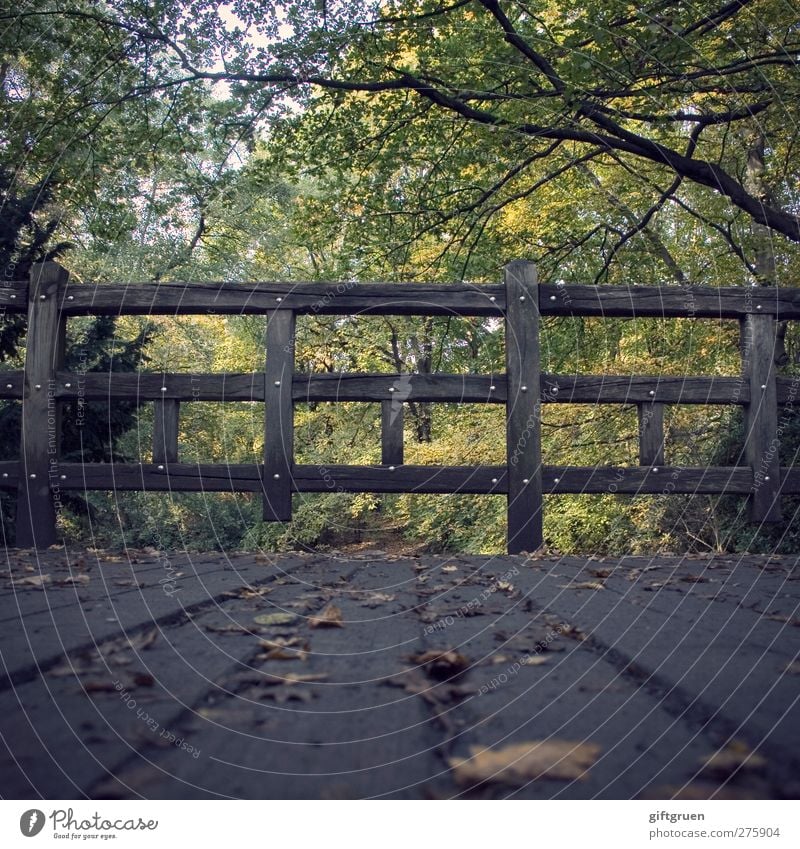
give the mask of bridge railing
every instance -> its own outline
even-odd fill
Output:
[[[533,551],[542,544],[543,495],[564,493],[691,494],[740,494],[748,497],[752,522],[779,521],[781,494],[800,493],[800,469],[779,467],[779,406],[792,407],[800,390],[800,379],[778,378],[775,366],[775,321],[800,318],[800,289],[546,285],[538,285],[534,264],[517,260],[506,267],[503,285],[463,285],[316,283],[86,285],[73,283],[65,270],[53,262],[35,265],[28,281],[8,283],[0,289],[0,314],[27,313],[28,324],[24,370],[0,374],[0,398],[22,400],[20,460],[0,463],[0,488],[17,491],[17,546],[45,546],[58,542],[57,512],[61,493],[66,490],[213,491],[260,493],[266,521],[290,521],[294,492],[338,491],[499,494],[507,496],[508,552]],[[297,314],[494,316],[505,322],[506,370],[500,374],[311,374],[295,372],[294,347]],[[542,315],[576,316],[737,319],[741,326],[742,375],[734,377],[551,375],[540,370],[539,321]],[[88,315],[188,315],[262,315],[267,316],[265,371],[247,374],[73,373],[63,368],[66,324],[70,317]],[[506,463],[488,466],[416,466],[403,463],[403,402],[501,403],[506,409]],[[637,405],[639,416],[639,467],[543,466],[541,455],[541,406],[549,403]],[[73,400],[153,402],[155,408],[152,463],[68,463],[60,458],[60,405]],[[294,463],[293,404],[311,401],[369,401],[382,403],[382,463],[374,466],[315,466]],[[197,401],[259,401],[264,403],[264,462],[251,464],[180,463],[178,440],[181,403]],[[670,404],[735,404],[745,408],[745,465],[729,467],[666,466],[664,460],[664,406]]]

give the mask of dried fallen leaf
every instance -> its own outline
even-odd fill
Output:
[[[368,607],[374,608],[384,603],[395,600],[395,596],[390,594],[378,592],[372,592],[361,603]]]
[[[266,650],[263,654],[259,655],[259,659],[264,660],[305,660],[307,656],[309,647],[308,644],[296,636],[287,640],[282,639],[268,640],[261,640],[260,645]]]
[[[727,778],[735,772],[742,770],[758,770],[764,768],[767,764],[766,759],[761,755],[752,751],[742,740],[732,740],[728,745],[712,754],[704,763],[700,771],[702,775],[720,778]]]
[[[459,674],[468,668],[470,664],[466,657],[453,650],[443,650],[431,649],[412,656],[409,660],[424,667],[427,674],[435,678],[444,679]]]
[[[87,574],[80,574],[71,576],[55,581],[54,584],[58,586],[79,585],[84,585],[89,583],[90,579]]]
[[[49,574],[32,576],[16,579],[14,580],[14,584],[19,584],[31,586],[38,588],[43,588],[45,584],[50,582],[51,578]]]
[[[562,780],[584,779],[588,769],[595,761],[601,749],[597,744],[555,740],[545,740],[520,743],[492,750],[476,746],[470,748],[471,758],[453,758],[449,761],[457,784],[468,785],[485,782],[499,782],[516,785],[521,785],[533,780],[548,778]]]
[[[584,581],[563,585],[559,585],[560,588],[573,589],[579,589],[602,590],[606,588],[603,583],[595,581]]]
[[[342,610],[331,602],[318,614],[310,618],[309,623],[312,628],[327,627],[343,627],[342,616]]]
[[[294,623],[297,618],[296,614],[286,613],[272,613],[270,614],[261,614],[254,617],[254,623],[261,625],[268,626],[285,625]]]
[[[452,564],[449,564],[442,567],[441,571],[445,573],[449,573],[456,572],[458,567]]]

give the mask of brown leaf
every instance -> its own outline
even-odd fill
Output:
[[[274,640],[261,640],[260,645],[268,651],[258,656],[262,660],[305,660],[308,653],[309,645],[296,636],[287,640],[278,638]],[[300,648],[293,648],[296,646],[300,646]]]
[[[90,579],[87,574],[80,574],[71,576],[55,581],[54,584],[58,586],[79,585],[84,585],[89,583]]]
[[[441,571],[444,573],[451,573],[457,571],[458,567],[453,564],[449,564],[442,567]]]
[[[702,775],[720,778],[727,778],[735,772],[743,770],[758,770],[764,768],[767,764],[766,759],[761,755],[752,751],[742,740],[732,740],[728,745],[712,754],[704,763],[700,771]]]
[[[585,581],[581,582],[573,583],[565,585],[559,585],[559,588],[601,590],[606,589],[603,583],[595,581]]]
[[[431,649],[412,656],[411,661],[425,667],[426,673],[435,678],[444,679],[458,674],[469,668],[470,663],[466,657],[454,650],[443,650]]]
[[[155,683],[155,679],[151,674],[139,672],[134,674],[133,679],[133,684],[138,687],[152,687]]]
[[[371,608],[377,607],[384,603],[395,600],[395,596],[390,594],[378,592],[372,592],[363,600],[362,604]]]
[[[50,582],[51,578],[49,574],[45,574],[43,575],[38,575],[15,579],[13,584],[20,584],[39,588],[43,588],[45,584]]]
[[[596,759],[601,749],[597,744],[555,740],[545,740],[520,743],[492,750],[476,746],[471,747],[471,758],[453,758],[449,761],[457,783],[467,785],[485,782],[499,782],[516,785],[523,785],[530,781],[544,778],[563,780],[584,779],[586,772]]]
[[[318,614],[310,618],[309,623],[312,628],[327,627],[343,627],[342,616],[342,610],[331,602]]]

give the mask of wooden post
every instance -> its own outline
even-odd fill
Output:
[[[639,441],[639,465],[656,467],[665,465],[664,452],[664,405],[658,402],[638,403]]]
[[[743,372],[743,378],[749,385],[750,401],[745,407],[744,431],[746,460],[753,473],[753,485],[749,499],[749,515],[752,522],[777,522],[781,520],[780,489],[780,467],[777,406],[777,392],[774,360],[775,350],[775,319],[769,315],[748,315],[741,323]]]
[[[56,505],[51,487],[57,491],[60,432],[59,404],[55,399],[55,372],[63,363],[65,336],[65,319],[60,315],[58,289],[67,283],[69,273],[54,262],[33,264],[30,274],[20,450],[21,471],[18,489],[16,527],[16,543],[18,547],[45,548],[58,542],[56,523]]]
[[[381,401],[381,447],[382,455],[381,464],[386,465],[402,465],[404,456],[404,409],[402,401],[397,399]]]
[[[506,420],[508,496],[507,517],[508,553],[515,554],[524,551],[532,552],[541,547],[543,540],[542,531],[541,422],[538,279],[534,263],[514,260],[505,267],[506,306],[505,339],[508,392]]]
[[[265,431],[264,450],[264,521],[290,521],[292,513],[293,419],[292,384],[294,365],[294,350],[295,316],[293,310],[276,310],[269,315],[266,337]]]
[[[154,415],[152,457],[153,463],[178,463],[178,438],[180,401],[173,399],[164,399],[154,401]]]

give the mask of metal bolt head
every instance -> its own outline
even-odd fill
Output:
[[[157,468],[159,471],[163,471],[165,467],[161,464],[160,463],[157,467]]]
[[[520,387],[521,392],[527,392],[527,387],[528,386],[524,385]]]
[[[648,394],[652,397],[655,395],[655,391],[654,390],[650,390]]]
[[[68,477],[64,474],[61,474],[60,477],[61,480],[66,480],[67,478]]]
[[[389,387],[388,391],[391,393],[393,393],[396,391],[395,387]]]
[[[40,390],[41,388],[41,384],[35,384],[34,388],[37,390]]]
[[[551,391],[553,395],[558,394],[559,390],[559,388],[558,386],[554,386]]]
[[[165,392],[167,391],[167,387],[166,386],[162,386],[160,389],[161,392]]]
[[[280,479],[280,475],[279,473],[275,473],[273,476],[273,479],[278,480]]]
[[[658,467],[653,467],[652,470],[653,473],[658,473],[659,471]]]
[[[494,391],[496,390],[496,386],[494,385],[490,385],[489,390],[490,391]]]
[[[71,389],[71,383],[67,382],[69,383],[65,383],[65,388],[69,389],[70,387]]]
[[[276,299],[277,302],[282,302],[283,298],[281,296],[277,296]]]
[[[278,387],[281,385],[281,381],[280,380],[276,380],[275,382],[274,380],[274,384],[277,388]]]
[[[389,471],[395,471],[396,467],[394,465],[390,465],[392,466],[389,466]]]
[[[2,476],[3,478],[7,478],[9,477],[8,473],[3,473]]]
[[[46,295],[43,294],[39,296],[39,300],[42,301],[46,300]]]
[[[555,295],[551,295],[549,299],[552,301],[554,301],[556,300],[556,296]]]
[[[767,387],[766,384],[762,384],[760,388],[762,389],[760,390],[766,390]]]
[[[767,475],[768,476],[764,476],[764,480],[767,481],[771,480],[769,479],[771,478]]]
[[[761,310],[762,309],[762,305],[759,304],[755,306],[757,310]]]
[[[521,301],[519,302],[524,302],[526,299],[524,295],[521,295],[519,299]]]
[[[13,384],[9,383],[5,385],[7,389],[11,389],[13,388]]]
[[[496,302],[496,297],[494,296],[490,296],[489,299],[492,303]]]
[[[498,483],[498,479],[496,478],[492,478],[491,481],[492,484],[496,484]]]
[[[560,482],[560,478],[555,477],[553,482],[554,484],[558,484]]]
[[[16,299],[16,294],[11,294],[10,297],[10,299]]]
[[[529,479],[526,478],[522,480],[522,483],[525,485],[529,484]]]
[[[36,479],[37,476],[36,473],[31,473],[30,476],[31,479]]]
[[[67,300],[71,301],[74,300],[74,296],[72,295],[68,295],[67,298]]]

